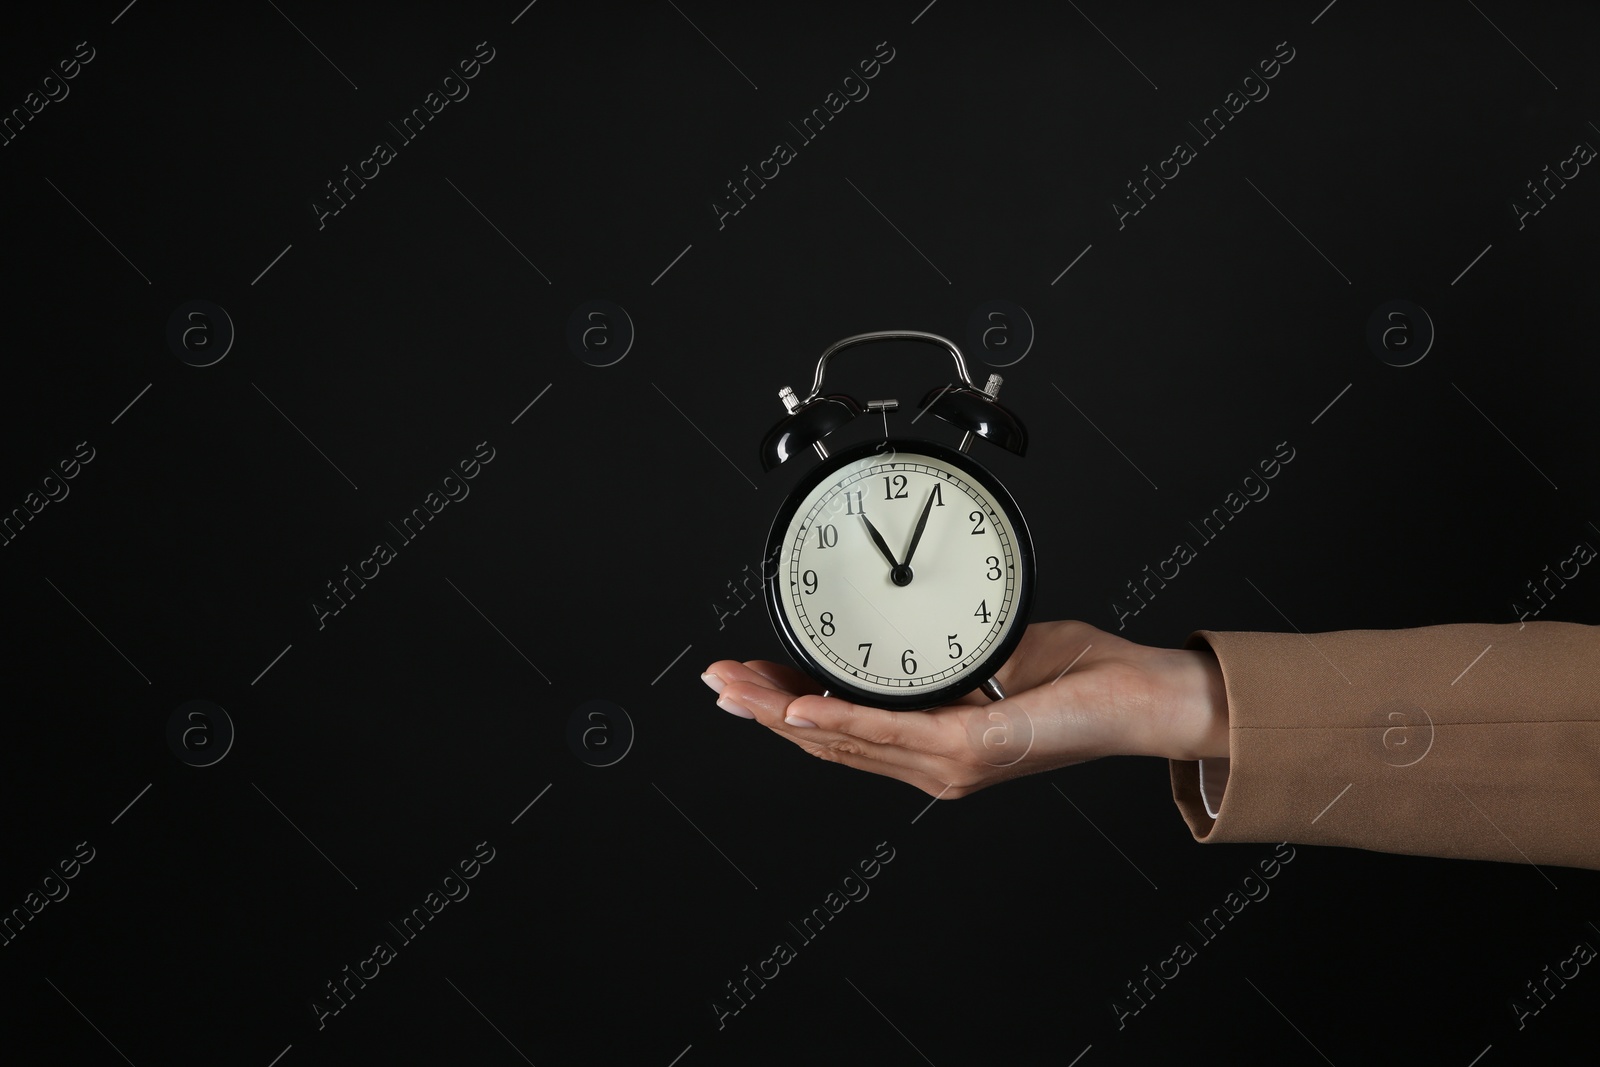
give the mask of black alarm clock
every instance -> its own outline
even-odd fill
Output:
[[[974,385],[956,344],[936,334],[898,329],[844,337],[820,354],[810,394],[801,400],[787,385],[778,394],[788,413],[762,440],[760,461],[767,472],[808,450],[821,460],[786,497],[770,529],[764,557],[764,599],[773,625],[788,654],[832,696],[891,710],[931,709],[980,688],[992,701],[1005,698],[994,674],[1013,652],[1025,629],[1036,577],[1032,540],[1017,502],[998,479],[966,453],[979,438],[1020,456],[1026,451],[1026,431],[1018,418],[996,401],[1002,378],[992,373],[982,389]],[[838,351],[890,340],[922,342],[942,347],[955,362],[958,380],[928,392],[913,423],[927,413],[963,431],[958,446],[887,435],[887,415],[900,407],[895,399],[860,403],[846,394],[821,394],[827,363]],[[831,454],[822,439],[866,412],[884,413],[886,438]]]

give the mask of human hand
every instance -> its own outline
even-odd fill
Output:
[[[753,719],[817,757],[904,781],[933,796],[961,797],[1001,781],[1110,755],[1147,755],[1185,760],[1228,756],[1227,706],[1220,667],[1210,650],[1163,649],[1139,645],[1079,621],[1033,623],[996,677],[1008,697],[995,703],[976,690],[951,704],[928,711],[892,712],[821,695],[821,686],[793,667],[765,661],[720,660],[710,665],[701,677],[719,696],[717,704],[732,713]]]

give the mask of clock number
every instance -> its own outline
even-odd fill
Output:
[[[932,492],[932,498],[935,506],[945,506],[942,499],[941,484],[936,483]]]
[[[912,656],[914,650],[908,649],[902,653],[901,662],[902,670],[908,675],[914,675],[917,670],[917,665],[915,660]]]
[[[985,558],[991,572],[985,575],[990,580],[998,580],[1002,573],[998,557],[991,555]]]
[[[836,527],[831,523],[817,527],[820,548],[834,547],[837,543],[838,536]]]
[[[884,476],[886,499],[908,499],[907,484],[907,477],[901,474],[890,476]]]
[[[979,607],[973,614],[974,618],[979,618],[981,622],[986,624],[990,621],[991,613],[987,608],[986,599],[980,601]]]
[[[858,650],[865,650],[863,658],[862,666],[866,668],[872,646],[871,642],[858,644]]]
[[[834,624],[834,620],[831,612],[823,612],[820,616],[820,629],[823,636],[832,636],[835,632],[836,628]]]
[[[807,595],[816,593],[818,586],[818,579],[815,571],[807,569],[803,574],[802,579],[805,585],[805,592]]]
[[[963,653],[962,645],[955,640],[957,634],[952,634],[947,637],[948,644],[950,651],[950,658],[953,660],[960,659]]]
[[[852,492],[846,492],[847,515],[864,514],[864,491],[859,490]]]
[[[971,532],[972,535],[982,535],[985,531],[982,522],[983,516],[980,511],[974,510],[969,515],[969,519],[974,521],[975,525]]]

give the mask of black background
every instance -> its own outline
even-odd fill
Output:
[[[1172,804],[1165,763],[1108,759],[939,804],[902,784],[823,763],[717,708],[696,676],[713,659],[779,656],[758,603],[721,620],[714,604],[759,556],[768,523],[805,461],[763,477],[754,447],[827,343],[864,329],[927,329],[965,342],[972,310],[995,298],[1025,307],[1038,335],[1001,396],[1030,426],[1030,454],[976,453],[1018,496],[1041,554],[1036,619],[1076,617],[1115,631],[1112,598],[1283,440],[1297,451],[1272,488],[1122,631],[1144,643],[1178,645],[1194,628],[1315,631],[1512,620],[1523,584],[1594,537],[1592,247],[1600,180],[1586,169],[1520,230],[1510,203],[1581,141],[1598,144],[1593,8],[1581,4],[1022,5],[533,4],[374,7],[112,1],[6,18],[0,108],[12,109],[85,39],[95,58],[0,153],[7,265],[0,509],[10,512],[83,440],[96,458],[0,552],[7,653],[2,909],[18,908],[43,874],[87,840],[96,858],[0,952],[0,1049],[20,1063],[481,1063],[1148,1062],[1217,1045],[1239,1062],[1574,1062],[1600,979],[1584,973],[1519,1031],[1509,1001],[1595,931],[1594,873],[1300,847],[1271,888],[1120,1031],[1111,1005],[1273,848],[1195,845]],[[483,840],[496,857],[397,959],[320,1029],[310,1003]],[[882,841],[896,857],[823,933],[720,1030],[711,1004]],[[321,229],[310,205],[483,40],[495,56],[454,102]],[[311,603],[484,440],[496,458],[323,629]],[[1110,204],[1284,40],[1295,59],[1122,229]],[[895,57],[794,161],[720,228],[712,203],[884,41]],[[840,389],[912,403],[950,374],[931,350],[903,347],[839,360]],[[199,369],[167,345],[167,317],[191,298],[224,306],[238,333],[226,359]],[[221,704],[238,732],[223,761],[194,768],[167,746],[168,717],[191,698]],[[1421,363],[1391,367],[1365,341],[1369,315],[1394,298],[1425,307],[1438,337]],[[638,335],[620,363],[593,367],[566,343],[569,315],[592,298],[624,306]],[[567,739],[572,713],[592,698],[624,707],[636,735],[621,762],[596,768]],[[1598,579],[1584,573],[1540,617],[1592,620]],[[969,351],[977,375],[1016,348]],[[883,432],[863,419],[839,443]]]

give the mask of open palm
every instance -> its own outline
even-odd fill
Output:
[[[1226,705],[1220,670],[1210,651],[1162,649],[1139,645],[1075,620],[1033,623],[996,677],[1008,697],[994,702],[975,690],[957,701],[928,711],[894,712],[821,695],[821,687],[797,669],[768,661],[719,660],[702,675],[724,709],[753,719],[817,757],[904,781],[933,796],[955,799],[1004,780],[1110,755],[1149,755],[1180,759],[1227,755]]]

